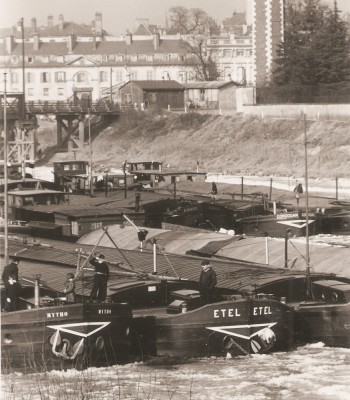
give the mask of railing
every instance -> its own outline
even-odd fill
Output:
[[[114,114],[122,112],[121,106],[117,103],[113,103],[106,101],[98,100],[100,101],[92,102],[83,101],[78,103],[68,102],[26,102],[26,112],[32,114],[67,114],[88,113],[88,112],[97,114],[98,113]]]

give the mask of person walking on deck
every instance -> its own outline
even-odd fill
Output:
[[[303,188],[301,183],[299,183],[294,189],[295,194],[297,202],[297,207],[299,207],[299,202],[301,194],[303,194]]]

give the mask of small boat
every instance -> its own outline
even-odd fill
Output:
[[[92,366],[106,366],[127,361],[131,342],[130,337],[130,329],[132,316],[131,307],[125,304],[91,303],[90,302],[66,303],[57,299],[57,294],[54,298],[49,289],[41,288],[38,279],[34,288],[27,286],[23,288],[21,296],[22,310],[1,313],[1,334],[2,350],[1,364],[3,373],[9,373],[13,371],[34,372],[43,372],[54,369],[64,369],[73,368],[80,369]],[[42,299],[38,297],[39,289],[44,293]],[[35,293],[35,301],[33,297],[33,288]]]

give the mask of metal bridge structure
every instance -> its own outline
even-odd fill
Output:
[[[93,102],[88,99],[74,99],[74,101],[41,102],[25,102],[23,93],[0,93],[0,126],[1,134],[4,135],[5,119],[6,116],[6,129],[8,141],[8,162],[12,164],[34,163],[36,156],[35,144],[37,139],[36,135],[36,131],[38,127],[38,116],[43,115],[50,115],[56,119],[57,135],[56,139],[57,147],[65,151],[73,150],[84,146],[86,132],[88,129],[90,135],[91,125],[104,118],[115,118],[120,115],[123,110],[120,105],[103,99]],[[0,162],[4,162],[4,149],[2,141],[0,139]]]

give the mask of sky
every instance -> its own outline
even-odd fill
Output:
[[[94,18],[96,12],[101,12],[102,16],[103,28],[109,32],[115,34],[124,34],[128,28],[131,32],[135,26],[135,22],[137,18],[147,18],[151,24],[164,25],[167,12],[169,8],[180,5],[189,8],[200,8],[205,11],[218,22],[221,23],[223,19],[231,16],[234,11],[241,12],[245,10],[246,0],[0,0],[0,28],[6,28],[15,25],[19,19],[23,17],[25,26],[30,26],[32,17],[36,17],[38,26],[47,24],[47,16],[51,14],[54,18],[54,24],[57,24],[59,14],[63,14],[65,21],[73,21],[79,23],[85,23],[89,24]],[[337,0],[339,10],[350,12],[350,0]],[[324,0],[324,2],[332,4],[334,0]]]

